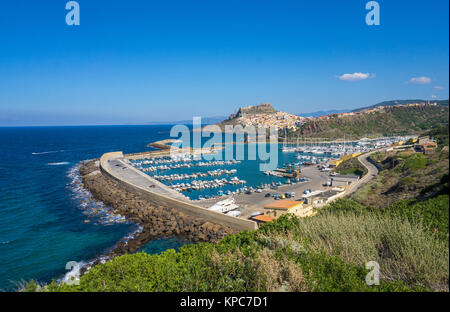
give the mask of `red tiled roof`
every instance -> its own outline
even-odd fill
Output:
[[[277,218],[266,215],[258,215],[251,218],[254,220],[264,222],[271,222]]]

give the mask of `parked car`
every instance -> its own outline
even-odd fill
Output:
[[[266,192],[265,197],[271,197],[271,193],[267,193]]]

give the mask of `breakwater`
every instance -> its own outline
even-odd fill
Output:
[[[125,216],[127,220],[139,224],[143,229],[129,240],[120,242],[110,251],[108,258],[128,253],[133,253],[149,241],[156,238],[175,236],[181,236],[193,242],[202,241],[216,242],[228,234],[237,232],[237,230],[219,224],[215,224],[203,219],[190,216],[173,208],[160,206],[152,204],[138,194],[130,192],[124,188],[115,180],[104,174],[99,170],[98,161],[92,161],[85,164],[80,167],[80,172],[84,186],[89,190],[94,197],[112,208],[115,214],[119,214]]]

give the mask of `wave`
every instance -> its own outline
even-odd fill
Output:
[[[88,215],[88,217],[98,220],[99,223],[105,226],[120,223],[134,224],[128,221],[127,221],[125,217],[118,214],[114,214],[113,209],[102,202],[95,199],[89,191],[82,185],[82,178],[79,169],[80,164],[78,164],[69,170],[67,175],[70,179],[69,187],[73,194],[72,199],[76,201],[79,209],[83,210],[83,214]],[[111,260],[110,256],[103,254],[89,261],[71,262],[68,263],[66,268],[70,270],[57,282],[73,283],[78,281],[82,271],[88,272],[95,263],[104,263]],[[137,228],[129,234],[124,237],[105,253],[107,254],[123,241],[127,245],[129,240],[134,239],[136,235],[142,232],[144,227],[136,224]]]
[[[47,154],[53,153],[64,152],[64,150],[60,150],[58,151],[54,151],[38,152],[33,152],[30,154],[34,155],[38,155]]]
[[[95,199],[92,195],[84,186],[82,182],[82,178],[79,172],[79,164],[70,169],[67,174],[71,181],[69,184],[69,187],[72,193],[72,198],[83,212],[88,218],[91,218],[103,225],[108,225],[122,223],[128,223],[125,217],[119,214],[115,214],[112,208],[106,205],[102,202]]]
[[[49,163],[46,165],[53,166],[66,165],[70,163],[68,162],[52,162],[54,163]]]
[[[63,282],[67,284],[73,284],[78,282],[81,276],[81,272],[84,271],[83,274],[87,273],[91,269],[95,263],[99,263],[103,264],[113,259],[107,255],[101,255],[87,262],[83,261],[77,262],[68,262],[66,265],[66,269],[72,269],[64,275],[61,279],[57,280],[58,283]],[[136,230],[131,233],[123,238],[112,248],[110,250],[114,249],[119,243],[124,242],[126,246],[129,240],[133,239],[135,236],[143,231],[143,226],[139,226]]]
[[[112,208],[106,205],[101,201],[95,199],[89,191],[84,187],[79,168],[79,164],[70,169],[67,174],[70,179],[69,187],[72,193],[72,198],[76,203],[78,207],[82,210],[84,215],[103,225],[108,225],[120,223],[127,223],[125,217],[119,214],[115,214]]]

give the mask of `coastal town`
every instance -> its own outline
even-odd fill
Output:
[[[376,176],[379,170],[369,160],[370,155],[376,152],[409,151],[413,153],[432,153],[438,144],[431,138],[415,135],[366,138],[355,140],[314,141],[297,138],[295,144],[285,136],[277,143],[278,165],[274,170],[260,171],[256,166],[256,162],[224,158],[227,149],[233,149],[236,142],[227,143],[209,148],[175,148],[171,145],[180,142],[176,139],[166,139],[147,144],[153,151],[132,154],[108,153],[102,156],[99,163],[100,170],[129,188],[145,193],[146,198],[158,205],[166,206],[171,209],[175,207],[188,215],[200,216],[206,220],[218,223],[237,230],[254,229],[260,225],[274,220],[287,213],[302,217],[314,216],[322,207],[337,199],[349,195]],[[242,107],[222,123],[227,124],[261,127],[277,127],[281,132],[294,131],[312,117],[305,118],[276,110],[268,103],[255,106]],[[378,105],[355,112],[343,113],[319,117],[317,119],[341,117],[372,113],[384,110],[391,106]],[[362,169],[358,174],[352,173],[340,174],[341,165],[355,159]],[[394,107],[434,107],[437,103],[421,102],[398,104]],[[218,156],[218,159],[205,160],[204,155]],[[246,142],[245,146],[258,143]]]
[[[378,112],[382,112],[388,108],[396,107],[399,108],[417,108],[436,107],[438,102],[425,101],[402,104],[388,105],[379,105],[355,111],[336,113],[315,117],[304,117],[281,111],[277,111],[273,109],[270,103],[263,103],[259,105],[240,108],[237,113],[233,114],[229,117],[229,120],[233,120],[234,123],[239,125],[266,128],[274,127],[282,131],[292,132],[298,130],[305,122],[313,120],[328,120],[334,118],[340,118],[352,116],[358,116],[368,114],[372,114]]]
[[[419,138],[415,136],[399,137],[377,139],[365,139],[345,145],[340,143],[316,145],[290,145],[280,144],[279,153],[287,156],[290,161],[279,164],[279,168],[270,172],[247,172],[241,161],[232,160],[224,161],[204,161],[201,154],[183,153],[171,156],[167,151],[165,155],[157,154],[153,156],[151,152],[129,155],[119,154],[115,157],[109,158],[105,165],[112,174],[145,190],[150,194],[155,194],[177,200],[177,205],[188,204],[190,208],[197,207],[198,211],[207,210],[223,214],[225,218],[237,218],[259,224],[272,221],[286,213],[292,213],[299,217],[313,216],[320,208],[336,199],[350,194],[377,174],[377,168],[366,159],[369,155],[378,151],[388,151],[396,149],[410,149],[421,153],[436,146],[429,138]],[[367,170],[366,175],[338,174],[335,169],[343,162],[353,158],[358,159]],[[250,183],[245,180],[251,176],[258,176],[257,182]]]
[[[257,114],[246,116],[245,115],[238,118],[237,122],[245,126],[252,126],[256,128],[260,127],[264,128],[268,128],[273,127],[280,129],[294,130],[298,128],[304,122],[305,118],[288,113],[279,111],[273,114]]]

